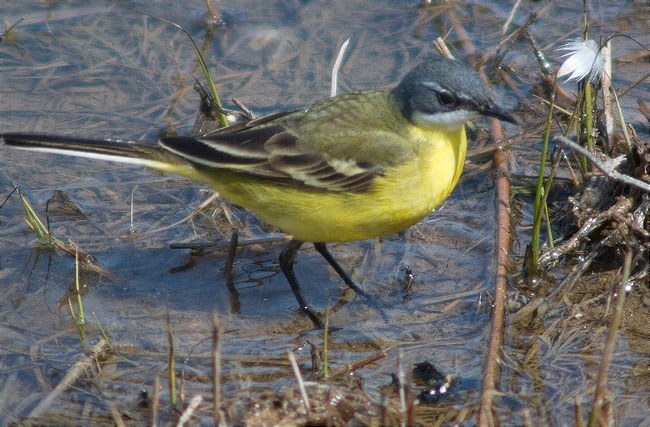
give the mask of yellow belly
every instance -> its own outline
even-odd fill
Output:
[[[414,224],[427,215],[449,195],[458,181],[463,167],[466,150],[466,138],[464,128],[439,132],[425,131],[413,128],[411,137],[427,140],[421,146],[417,157],[405,164],[386,169],[382,176],[376,177],[370,190],[362,193],[327,192],[287,186],[221,171],[213,171],[203,179],[227,199],[250,210],[266,222],[275,226],[299,240],[315,242],[337,242],[368,239],[396,232]]]

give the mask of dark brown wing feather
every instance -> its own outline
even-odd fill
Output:
[[[161,146],[195,164],[210,168],[226,169],[232,172],[268,179],[281,184],[311,188],[327,191],[346,192],[363,192],[369,190],[374,177],[383,173],[383,167],[366,162],[358,162],[348,159],[334,159],[318,152],[306,152],[297,145],[298,138],[282,118],[291,113],[283,113],[264,117],[240,124],[200,137],[165,137],[160,140]]]

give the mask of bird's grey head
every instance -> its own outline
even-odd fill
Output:
[[[457,61],[436,57],[423,62],[404,76],[399,85],[392,90],[403,115],[414,124],[425,127],[444,126],[456,128],[461,126],[467,121],[479,114],[498,118],[509,122],[516,123],[512,115],[497,105],[489,94],[485,85],[477,72],[468,65]]]

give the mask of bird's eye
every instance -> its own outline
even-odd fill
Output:
[[[447,92],[438,92],[437,95],[438,102],[443,106],[450,107],[456,104],[456,99],[451,93]]]

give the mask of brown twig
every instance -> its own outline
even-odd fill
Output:
[[[521,35],[526,33],[530,27],[530,26],[534,24],[537,18],[537,14],[532,12],[524,24],[513,31],[506,36],[504,32],[504,37],[497,45],[484,55],[478,62],[477,66],[481,67],[496,56],[497,52],[498,52],[508,43],[520,37]]]
[[[221,356],[222,356],[221,343],[222,329],[220,319],[215,313],[212,319],[212,376],[213,412],[213,420],[214,426],[221,426],[223,421],[221,409],[221,367],[222,363]]]
[[[348,375],[353,372],[366,366],[386,356],[386,351],[381,350],[367,357],[352,363],[343,366],[337,369],[330,373],[330,378],[342,375]]]
[[[227,286],[231,294],[239,295],[238,291],[234,285],[234,281],[233,268],[237,251],[239,238],[237,229],[234,229],[231,235],[230,242],[230,246],[228,250],[226,262],[224,268],[224,274]]]
[[[497,260],[494,300],[493,306],[491,336],[483,376],[481,396],[478,418],[478,424],[482,426],[494,424],[492,407],[499,376],[499,361],[503,342],[507,280],[510,240],[510,204],[509,200],[510,188],[508,155],[504,150],[497,150],[494,155],[493,161],[497,176],[496,184],[497,198],[497,252],[496,256]],[[449,12],[449,17],[456,32],[460,37],[465,53],[469,58],[474,53],[475,49],[468,37],[460,21],[453,10]],[[503,139],[503,130],[498,120],[490,120],[491,135],[494,141],[499,141]],[[479,72],[487,84],[487,78],[483,72]]]
[[[166,322],[167,352],[168,374],[170,407],[174,407],[177,402],[176,375],[175,366],[174,341],[172,332],[171,327],[171,321],[168,312]]]
[[[192,220],[202,212],[206,208],[220,197],[219,193],[215,192],[209,197],[204,201],[188,215],[180,220],[172,224],[168,225],[152,230],[150,230],[142,234],[144,238],[161,232],[175,227],[179,225]]]
[[[27,418],[39,418],[49,408],[57,397],[76,382],[83,374],[96,365],[96,360],[100,354],[106,351],[108,347],[105,341],[102,338],[96,345],[92,347],[85,357],[77,362],[61,381],[46,398],[41,401],[31,412]]]
[[[590,216],[584,219],[579,229],[570,237],[565,240],[562,244],[557,246],[551,250],[546,251],[540,255],[539,262],[540,268],[546,268],[549,264],[554,262],[569,253],[575,250],[593,231],[602,226],[605,222],[609,220],[616,214],[624,216],[629,212],[632,207],[633,201],[629,198],[621,197],[609,209],[596,215]]]
[[[198,251],[207,250],[230,250],[232,243],[230,240],[221,240],[223,241],[198,243],[173,243],[169,245],[171,249],[189,249]],[[271,235],[273,236],[259,238],[241,239],[238,238],[237,245],[239,247],[257,245],[265,245],[277,243],[283,243],[291,240],[291,236],[285,235]]]
[[[588,426],[607,425],[611,425],[608,421],[612,414],[612,402],[607,400],[607,385],[609,368],[612,360],[616,338],[623,314],[623,310],[626,294],[626,288],[632,266],[633,250],[628,247],[625,257],[623,276],[617,290],[615,312],[612,317],[610,323],[607,340],[604,346],[592,406]]]

